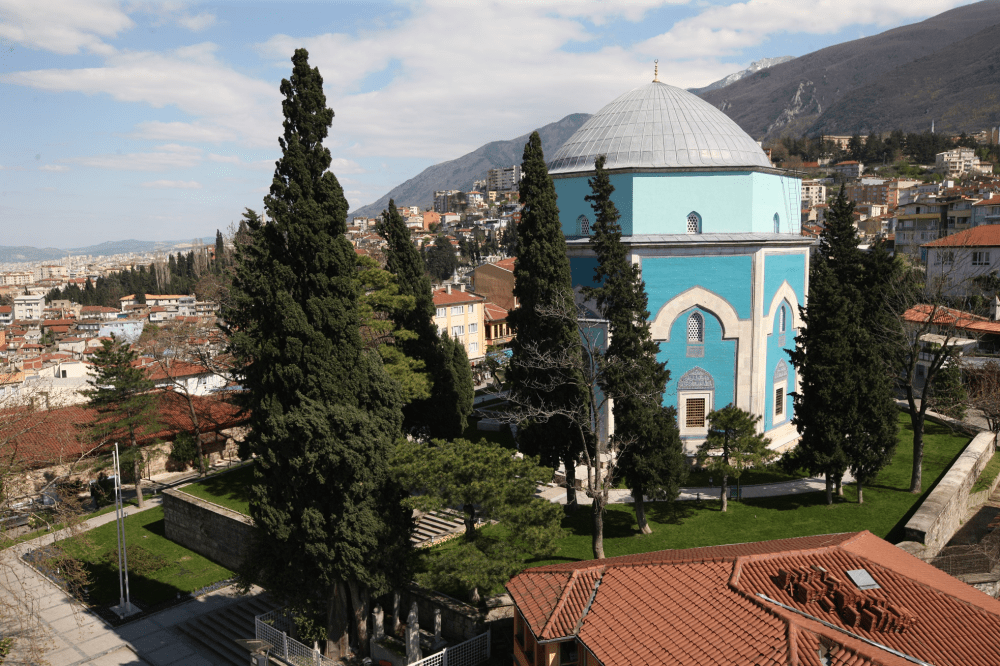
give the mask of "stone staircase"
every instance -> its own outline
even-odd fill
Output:
[[[228,605],[220,610],[203,614],[174,627],[180,632],[197,648],[200,653],[214,664],[229,666],[246,666],[250,660],[250,654],[235,642],[235,639],[251,639],[255,637],[255,616],[274,610],[275,606],[264,595],[258,595]]]
[[[428,545],[447,535],[461,532],[465,529],[463,513],[450,509],[417,514],[415,511],[416,528],[411,539],[412,544],[416,547]]]

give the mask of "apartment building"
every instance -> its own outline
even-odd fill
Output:
[[[433,300],[436,312],[434,321],[442,335],[446,333],[451,337],[462,341],[471,364],[476,364],[485,358],[485,297],[466,291],[464,284],[454,285],[449,283],[433,292]]]
[[[895,253],[907,256],[912,260],[922,262],[926,261],[926,249],[920,246],[941,237],[942,208],[947,212],[947,204],[943,204],[933,201],[919,200],[904,206],[902,212],[897,214],[895,228]]]
[[[995,225],[1000,224],[1000,195],[996,195],[992,197],[972,204],[972,220],[971,224],[973,227],[987,225]]]
[[[509,167],[503,168],[488,169],[486,188],[489,191],[508,191],[517,190],[522,176],[520,164]]]
[[[936,154],[935,167],[936,171],[946,176],[959,176],[966,173],[985,173],[992,172],[992,165],[982,165],[974,150],[969,148],[958,148]]]
[[[825,203],[827,194],[826,186],[815,180],[803,180],[801,188],[801,199],[803,208],[810,208],[821,203]]]
[[[33,320],[42,318],[44,309],[44,295],[21,295],[15,297],[13,308],[15,320]]]
[[[864,165],[860,162],[852,160],[840,162],[833,166],[833,170],[846,178],[860,178],[864,170]]]
[[[920,181],[904,179],[897,179],[861,178],[860,180],[845,184],[845,197],[857,204],[863,203],[883,205],[892,208],[912,201],[912,196],[909,201],[905,200],[907,191],[919,184]]]

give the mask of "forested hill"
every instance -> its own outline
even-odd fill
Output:
[[[387,208],[390,199],[394,199],[397,205],[415,205],[423,208],[433,205],[433,193],[437,190],[471,190],[474,180],[486,178],[487,169],[505,167],[521,163],[524,147],[531,132],[510,140],[491,142],[461,157],[429,167],[416,176],[399,185],[376,201],[351,212],[352,216],[375,217]],[[538,129],[545,155],[551,155],[589,118],[589,114],[572,114]]]
[[[769,68],[720,89],[704,93],[701,97],[726,113],[755,139],[769,138],[787,133],[799,136],[821,132],[836,134],[863,134],[900,129],[909,133],[929,130],[933,118],[937,131],[949,133],[969,132],[1000,124],[1000,66],[996,48],[1000,19],[1000,0],[986,0],[948,11],[921,22],[896,28],[873,36],[834,45]]]

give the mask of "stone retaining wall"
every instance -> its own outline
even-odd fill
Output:
[[[976,435],[963,451],[931,493],[926,498],[905,526],[905,541],[923,545],[922,549],[912,546],[905,549],[912,551],[921,551],[919,556],[925,558],[935,557],[958,529],[968,512],[970,491],[982,470],[993,455],[994,434],[986,432]]]
[[[188,494],[179,489],[168,489],[163,492],[163,501],[165,532],[167,538],[190,549],[235,572],[242,564],[254,529],[248,516]]]

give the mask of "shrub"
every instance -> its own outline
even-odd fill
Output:
[[[182,468],[195,465],[198,459],[199,454],[197,445],[193,437],[189,434],[185,433],[180,433],[172,443],[170,452],[168,456],[169,460]]]
[[[90,485],[91,496],[97,508],[114,503],[114,481],[103,472],[100,472],[96,481]]]

